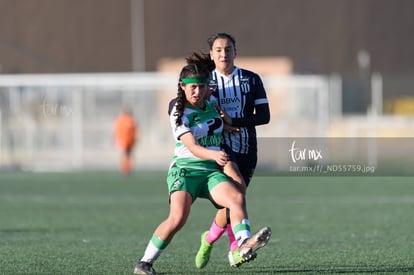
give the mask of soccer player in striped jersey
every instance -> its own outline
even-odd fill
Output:
[[[219,106],[231,117],[230,125],[224,133],[224,148],[229,155],[230,160],[224,168],[224,173],[240,184],[240,188],[244,194],[250,182],[257,164],[257,147],[256,126],[270,123],[270,114],[268,101],[262,81],[258,74],[235,66],[236,48],[236,41],[229,33],[217,33],[208,39],[210,57],[216,66],[211,75],[211,83],[213,83],[212,95],[217,97]],[[201,245],[196,257],[196,268],[203,268],[208,262],[213,244],[227,230],[230,244],[229,261],[231,266],[239,266],[246,261],[239,254],[237,243],[228,219],[228,210],[221,208],[217,213],[209,231],[203,233],[201,239]]]
[[[156,228],[147,246],[143,256],[138,262],[134,270],[134,274],[155,274],[153,264],[170,242],[175,234],[183,227],[187,220],[192,203],[198,198],[207,198],[218,208],[229,208],[231,224],[238,241],[238,246],[241,258],[248,260],[254,255],[256,250],[267,244],[271,234],[270,228],[264,227],[255,234],[251,236],[244,195],[236,186],[222,171],[221,167],[225,166],[228,160],[228,154],[220,149],[224,124],[222,120],[229,122],[229,116],[217,109],[217,103],[215,99],[209,96],[208,86],[210,71],[198,61],[190,62],[192,59],[187,59],[188,64],[181,70],[179,81],[177,99],[170,113],[170,121],[174,138],[176,143],[174,154],[170,166],[167,178],[169,193],[170,209],[168,217]]]

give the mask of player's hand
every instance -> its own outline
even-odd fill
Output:
[[[225,166],[229,159],[228,154],[223,151],[214,151],[214,159],[218,165],[223,166]]]
[[[231,126],[225,123],[223,127],[223,130],[227,132],[232,133],[239,132],[240,130],[240,128]]]

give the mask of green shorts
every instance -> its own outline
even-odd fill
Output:
[[[176,166],[172,166],[169,171],[167,178],[168,189],[170,194],[176,191],[185,191],[191,194],[194,203],[197,197],[209,199],[217,208],[224,208],[219,206],[211,199],[210,195],[210,191],[218,184],[222,182],[231,182],[229,178],[225,174],[218,170],[214,171],[208,170],[200,170],[180,168]]]

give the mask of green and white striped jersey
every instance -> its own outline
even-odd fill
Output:
[[[182,118],[182,124],[178,126],[176,124],[176,106],[173,107],[170,114],[170,121],[173,133],[176,143],[173,160],[171,165],[176,165],[179,167],[202,170],[216,170],[217,166],[216,162],[211,160],[203,160],[193,155],[184,144],[180,141],[180,137],[187,132],[191,132],[199,145],[212,150],[221,150],[220,144],[222,140],[223,122],[216,109],[217,103],[215,98],[211,97],[209,101],[205,100],[206,108],[202,109],[187,105],[186,106]]]

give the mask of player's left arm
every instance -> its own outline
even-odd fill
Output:
[[[254,114],[250,115],[243,118],[232,118],[232,126],[241,127],[248,127],[266,124],[270,122],[270,112],[269,105],[266,93],[262,81],[258,75],[255,75],[254,80],[255,91],[254,92]]]
[[[241,127],[257,126],[259,125],[268,124],[270,121],[270,113],[269,106],[270,105],[266,104],[255,105],[255,114],[252,115],[248,117],[242,118],[233,118],[232,121],[232,126]]]

